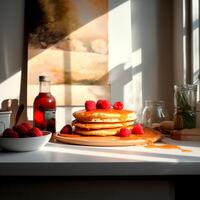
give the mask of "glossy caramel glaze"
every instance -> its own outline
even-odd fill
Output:
[[[91,111],[81,110],[74,113],[73,114],[74,117],[80,121],[87,122],[122,122],[131,121],[136,119],[136,112],[129,110],[124,110],[106,109],[98,109]]]

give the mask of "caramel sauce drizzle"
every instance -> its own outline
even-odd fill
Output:
[[[151,143],[150,143],[144,147],[149,148],[153,148],[168,149],[177,149],[183,152],[192,152],[192,151],[188,149],[184,149],[179,146],[172,144],[166,144],[158,145]]]

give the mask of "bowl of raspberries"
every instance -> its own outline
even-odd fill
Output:
[[[48,131],[42,131],[36,127],[33,127],[30,123],[26,122],[25,122],[18,125],[13,127],[14,128],[9,128],[5,129],[1,137],[0,138],[0,147],[3,149],[10,151],[33,151],[37,150],[47,144],[51,137],[52,133]]]

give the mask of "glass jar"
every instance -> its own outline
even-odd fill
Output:
[[[174,88],[174,128],[178,130],[186,128],[195,128],[196,126],[196,103],[197,89],[197,85],[187,84],[183,85],[175,85]]]
[[[163,101],[156,101],[146,100],[145,102],[145,106],[142,113],[142,122],[144,126],[153,128],[154,127],[159,123],[163,121],[168,120],[168,114],[165,107],[165,102]]]

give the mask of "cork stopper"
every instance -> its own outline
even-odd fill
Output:
[[[39,77],[39,81],[42,82],[50,82],[50,80],[48,76],[40,75]]]

